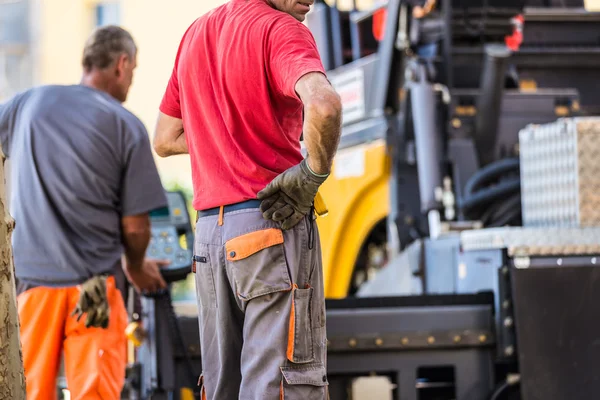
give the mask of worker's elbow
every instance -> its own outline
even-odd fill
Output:
[[[150,220],[148,214],[140,214],[142,215],[131,216],[127,216],[123,217],[121,222],[122,230],[122,234],[125,239],[129,242],[143,240],[150,237]]]
[[[127,229],[123,231],[123,236],[128,243],[133,243],[149,239],[150,235],[150,229],[143,227],[138,227],[134,228]]]
[[[163,149],[159,147],[155,147],[155,151],[158,156],[162,158],[165,158],[170,156],[170,153],[164,149]]]
[[[335,92],[330,96],[329,103],[330,109],[328,115],[331,118],[337,121],[341,120],[342,112],[342,104],[340,96],[336,93]]]
[[[310,112],[311,110],[314,115],[318,115],[322,119],[327,121],[336,122],[340,121],[342,113],[342,105],[340,97],[337,93],[333,92],[326,95],[327,96],[323,96],[319,99],[312,102],[309,106]]]
[[[162,158],[167,157],[170,155],[168,151],[168,148],[164,142],[157,136],[155,136],[153,143],[153,148],[157,155]]]

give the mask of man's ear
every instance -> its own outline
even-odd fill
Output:
[[[115,65],[115,73],[117,77],[121,77],[124,75],[124,71],[126,66],[129,61],[129,57],[125,54],[121,54],[117,60],[116,64]]]

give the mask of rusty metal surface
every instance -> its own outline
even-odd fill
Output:
[[[576,121],[576,129],[578,136],[577,148],[578,154],[578,170],[579,210],[580,226],[600,226],[600,119],[589,120],[580,120]]]

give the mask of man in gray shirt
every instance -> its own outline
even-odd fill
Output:
[[[121,265],[129,281],[138,291],[154,291],[166,287],[159,270],[166,262],[144,259],[150,236],[149,211],[166,206],[167,202],[152,155],[147,131],[141,121],[120,104],[126,100],[136,65],[136,46],[130,34],[121,28],[112,26],[97,29],[87,41],[83,56],[83,77],[80,85],[37,87],[19,94],[0,106],[0,138],[3,154],[12,161],[10,211],[16,222],[13,238],[14,261],[18,286],[18,305],[28,399],[52,399],[56,393],[56,380],[61,354],[64,350],[67,383],[73,399],[118,399],[124,383],[126,363],[126,345],[125,330],[128,320],[122,297],[115,285],[114,273]],[[82,308],[81,293],[97,290],[105,300],[107,314],[98,328],[72,317],[73,310]]]

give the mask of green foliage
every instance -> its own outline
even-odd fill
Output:
[[[195,277],[193,273],[190,273],[185,280],[181,281],[175,282],[171,285],[171,294],[173,302],[192,301],[196,301],[195,282]]]

